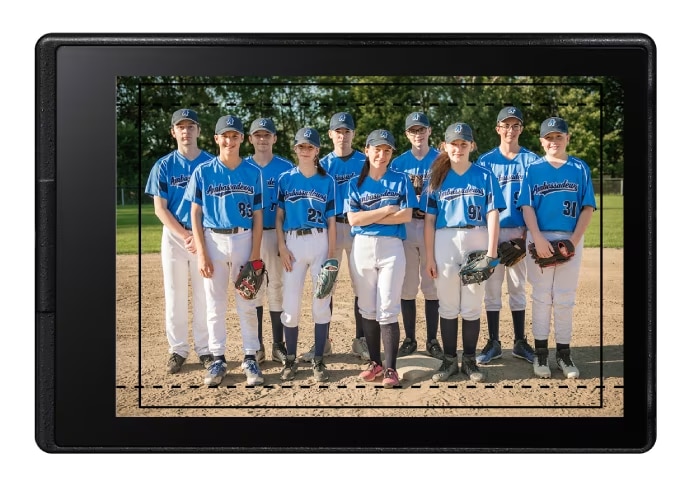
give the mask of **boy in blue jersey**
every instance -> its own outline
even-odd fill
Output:
[[[273,345],[272,350],[272,360],[284,364],[286,360],[286,349],[283,337],[283,326],[280,319],[282,311],[283,284],[280,258],[278,254],[278,244],[275,221],[277,202],[276,195],[277,181],[280,175],[294,166],[291,162],[280,156],[273,154],[273,147],[277,140],[276,126],[271,118],[261,117],[252,122],[248,139],[254,150],[254,154],[247,157],[247,161],[262,169],[264,206],[263,215],[263,234],[261,242],[261,258],[265,262],[268,274],[268,282],[260,290],[256,303],[260,349],[257,353],[257,361],[260,363],[265,360],[265,350],[263,340],[263,298],[267,296],[272,330]]]
[[[335,179],[337,188],[336,197],[336,248],[335,257],[343,263],[342,254],[345,250],[345,260],[348,264],[348,271],[352,271],[349,265],[353,238],[350,225],[343,210],[344,203],[348,196],[348,184],[351,179],[359,175],[362,170],[365,158],[363,153],[352,148],[352,142],[355,135],[355,123],[351,114],[347,112],[337,112],[331,116],[328,135],[333,143],[334,150],[319,161],[325,171]],[[362,325],[361,316],[358,305],[358,295],[353,279],[351,283],[354,295],[354,311],[356,327],[355,337],[352,343],[352,352],[366,362],[370,360]],[[310,351],[302,355],[303,361],[310,361],[314,355],[313,346]],[[324,354],[328,355],[332,353],[332,347],[330,337],[326,344]],[[333,301],[331,296],[331,310]]]
[[[542,268],[531,258],[527,257],[527,276],[532,288],[532,326],[535,343],[535,353],[533,365],[535,377],[550,378],[548,341],[552,315],[556,348],[556,365],[568,379],[579,377],[579,371],[572,360],[570,349],[572,334],[572,318],[584,245],[583,238],[592,217],[596,204],[590,169],[584,161],[568,154],[566,150],[570,137],[567,123],[560,117],[551,117],[542,122],[540,130],[540,141],[546,155],[529,165],[519,193],[517,205],[522,211],[527,228],[527,244],[534,243],[538,256],[542,258],[552,256],[555,250],[548,241],[559,239],[569,239],[575,248],[575,255],[568,261],[552,267]]]
[[[494,173],[498,179],[507,208],[500,213],[499,245],[505,241],[525,238],[526,230],[522,213],[517,207],[517,199],[521,184],[528,164],[538,159],[538,155],[519,145],[519,138],[523,129],[523,116],[520,110],[512,105],[500,110],[497,117],[496,133],[500,136],[500,145],[479,157],[476,163]],[[512,317],[514,336],[512,355],[532,363],[534,358],[534,351],[525,338],[526,280],[526,262],[525,259],[509,267],[499,264],[490,278],[486,281],[485,292],[485,305],[489,338],[487,344],[476,358],[477,364],[487,364],[503,355],[499,336],[499,317],[502,304],[502,287],[504,279],[507,275],[508,301]]]
[[[415,326],[416,322],[416,297],[420,286],[425,299],[426,339],[426,350],[432,356],[443,361],[443,351],[437,339],[439,316],[439,302],[434,281],[426,272],[426,259],[424,249],[424,212],[418,208],[412,211],[412,220],[405,224],[407,237],[403,242],[406,260],[405,276],[401,299],[401,311],[405,333],[405,338],[398,352],[399,357],[407,356],[417,350]],[[432,130],[427,116],[421,112],[413,112],[406,117],[405,134],[411,145],[410,149],[392,160],[391,169],[407,174],[413,184],[418,201],[422,193],[423,187],[428,183],[431,165],[439,154],[437,149],[429,146],[429,140]]]
[[[191,272],[192,304],[192,329],[195,351],[205,369],[214,361],[208,346],[208,331],[206,323],[206,304],[202,279],[197,271],[197,256],[191,228],[190,203],[182,198],[194,167],[212,158],[211,154],[199,149],[197,143],[200,132],[199,120],[196,112],[186,108],[175,111],[172,116],[170,133],[177,143],[177,149],[157,160],[150,173],[145,190],[153,198],[155,213],[163,225],[161,244],[161,253],[165,302],[165,323],[170,355],[167,364],[167,371],[171,374],[179,372],[190,351],[188,340],[188,280]]]
[[[191,214],[193,235],[198,254],[198,271],[204,279],[204,289],[206,294],[209,347],[214,359],[205,376],[204,383],[210,387],[219,386],[227,372],[225,353],[227,336],[226,317],[230,284],[235,282],[243,265],[260,258],[260,248],[263,229],[263,205],[262,194],[263,184],[261,170],[240,157],[239,150],[244,138],[244,129],[240,118],[227,114],[217,121],[214,138],[219,147],[219,155],[200,165],[194,171],[185,192],[185,199],[192,201]],[[263,376],[256,360],[256,352],[260,349],[255,301],[243,299],[232,285],[239,322],[244,359],[241,365],[247,379],[247,384],[252,386],[263,384]]]

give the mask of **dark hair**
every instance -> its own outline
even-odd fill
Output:
[[[431,192],[439,188],[445,179],[451,167],[450,157],[446,151],[443,149],[430,166],[430,177],[428,187],[428,191]]]
[[[327,174],[325,170],[320,163],[318,156],[317,154],[314,158],[314,162],[317,170],[317,173],[322,176],[324,176]]]
[[[364,162],[363,167],[358,179],[357,186],[359,188],[369,174],[370,168],[370,162],[368,156],[367,156]]]

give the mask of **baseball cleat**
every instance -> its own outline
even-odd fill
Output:
[[[176,353],[172,353],[169,358],[167,364],[167,370],[169,374],[174,374],[179,372],[182,366],[186,360],[186,358]]]
[[[556,361],[558,367],[568,379],[574,379],[579,377],[579,371],[573,362],[570,356],[570,349],[563,349],[557,351],[556,356]]]
[[[446,381],[452,376],[459,373],[459,369],[457,356],[453,357],[449,356],[444,356],[443,362],[439,368],[438,372],[432,375],[432,381],[437,382],[442,381]]]
[[[435,358],[443,361],[445,357],[443,350],[439,344],[437,339],[433,339],[428,341],[426,345],[426,349],[429,355]]]
[[[358,356],[365,361],[370,361],[370,355],[366,341],[367,340],[363,337],[353,339],[352,348],[352,353]]]
[[[264,381],[262,373],[256,360],[251,358],[249,359],[245,359],[241,365],[247,379],[247,385],[251,385],[251,386],[263,384]]]
[[[482,382],[485,378],[484,374],[478,369],[475,356],[465,356],[463,355],[460,369],[463,373],[469,377],[471,381],[476,382]]]
[[[548,363],[548,357],[549,353],[548,348],[537,348],[535,351],[535,355],[533,363],[534,373],[536,377],[543,378],[551,378],[551,372]]]
[[[256,353],[256,359],[258,363],[262,363],[266,359],[265,352],[265,348],[263,344],[261,344],[259,349]]]
[[[272,360],[280,363],[284,365],[287,359],[287,353],[286,346],[284,342],[274,342],[272,349]]]
[[[406,337],[403,342],[399,349],[397,358],[407,356],[413,353],[417,350],[417,341],[413,339]]]
[[[534,351],[527,341],[526,339],[520,339],[515,342],[513,347],[512,354],[515,357],[523,359],[530,363],[533,363],[535,354]]]
[[[215,387],[219,385],[222,381],[227,372],[227,364],[221,360],[217,360],[210,366],[204,379],[205,384],[210,387]]]
[[[322,357],[315,357],[312,361],[312,366],[314,379],[318,382],[325,382],[329,380],[329,375],[327,370]]]
[[[201,355],[199,356],[199,360],[203,367],[208,370],[213,363],[214,361],[213,355],[209,354],[205,354],[207,355]]]
[[[295,378],[298,367],[297,361],[294,355],[288,355],[281,371],[281,380],[285,381],[289,381]]]
[[[492,360],[497,359],[502,357],[502,352],[501,345],[499,341],[490,339],[482,350],[480,354],[476,356],[476,363],[481,365],[490,363]]]

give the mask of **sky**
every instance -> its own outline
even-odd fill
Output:
[[[685,394],[683,344],[688,327],[679,314],[685,308],[675,290],[687,284],[687,267],[678,257],[683,226],[669,229],[670,220],[681,221],[679,199],[668,192],[672,177],[686,160],[671,149],[685,142],[685,128],[670,136],[670,110],[681,111],[683,104],[669,101],[681,94],[688,68],[680,16],[666,10],[637,9],[624,12],[601,1],[558,2],[502,1],[464,3],[435,1],[405,3],[395,9],[403,15],[395,18],[386,2],[357,1],[299,6],[293,2],[212,3],[204,12],[199,4],[175,0],[148,3],[125,0],[95,10],[92,2],[66,0],[45,5],[17,3],[6,18],[0,49],[4,68],[0,94],[13,96],[3,105],[6,183],[0,207],[7,220],[2,254],[4,295],[0,305],[0,331],[6,336],[6,348],[0,368],[4,412],[0,448],[7,459],[3,483],[8,491],[31,491],[38,494],[66,490],[72,498],[92,497],[119,498],[135,486],[141,494],[168,495],[208,492],[217,483],[223,494],[234,495],[246,492],[279,494],[279,489],[265,484],[265,473],[288,488],[309,494],[312,482],[326,496],[335,482],[354,495],[366,495],[365,482],[376,480],[386,493],[421,495],[442,484],[482,494],[493,487],[513,497],[557,494],[564,489],[576,497],[587,491],[610,492],[620,496],[658,492],[659,483],[671,488],[684,479],[678,455],[688,441],[679,400]],[[645,33],[655,41],[657,48],[658,148],[657,260],[658,320],[658,436],[656,445],[648,453],[632,455],[493,455],[435,456],[395,455],[390,458],[399,471],[387,473],[381,458],[369,455],[287,456],[275,455],[188,456],[170,455],[49,455],[39,450],[34,441],[34,342],[35,280],[34,186],[35,114],[25,112],[35,98],[35,43],[46,33],[255,33],[260,32],[306,33],[323,32],[399,33],[442,32],[491,33]],[[236,479],[258,462],[261,473],[244,481]],[[671,273],[680,278],[676,284],[661,278]],[[674,242],[663,237],[674,231]],[[651,472],[657,479],[646,480]]]

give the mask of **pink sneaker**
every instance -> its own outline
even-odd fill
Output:
[[[373,382],[377,378],[383,376],[383,370],[382,366],[373,361],[371,361],[367,369],[360,373],[359,378],[365,381],[369,382]]]
[[[385,375],[383,380],[383,384],[384,388],[391,388],[400,384],[398,375],[395,369],[389,368],[385,370]]]

